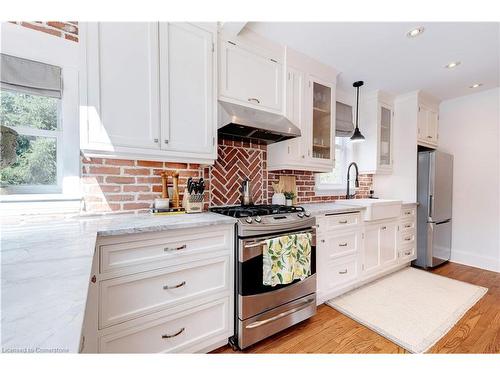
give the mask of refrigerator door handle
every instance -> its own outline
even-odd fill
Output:
[[[429,218],[432,218],[433,214],[433,196],[431,193],[429,196]]]

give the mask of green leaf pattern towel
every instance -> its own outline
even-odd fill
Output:
[[[266,240],[263,249],[263,284],[273,286],[280,284],[288,284],[297,279],[303,280],[311,274],[311,245],[312,237],[311,233],[301,233],[297,234],[287,235]]]

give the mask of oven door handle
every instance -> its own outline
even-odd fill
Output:
[[[265,239],[264,241],[252,242],[254,243],[246,244],[245,243],[244,248],[250,248],[262,246],[266,244],[266,243]],[[311,233],[313,236],[314,238],[314,234],[309,231],[305,231],[307,232],[295,232],[291,234],[302,234]]]
[[[281,313],[277,315],[267,319],[258,321],[248,324],[245,328],[250,329],[256,328],[274,321],[299,311],[303,309],[312,302],[315,300],[313,299],[308,299],[308,300],[304,302],[300,305],[290,310]]]

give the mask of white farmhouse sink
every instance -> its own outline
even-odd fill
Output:
[[[374,199],[349,199],[347,200],[337,200],[336,203],[340,205],[351,205],[356,206],[365,207],[363,220],[370,221],[386,219],[392,218],[399,217],[401,213],[402,200]]]

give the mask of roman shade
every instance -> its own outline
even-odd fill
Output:
[[[353,134],[354,128],[352,112],[352,107],[343,103],[336,102],[336,128],[335,135],[338,137],[349,137]]]
[[[0,89],[11,90],[28,94],[46,96],[56,98],[62,98],[62,85],[61,68],[56,66],[21,58],[5,54],[0,54]]]

